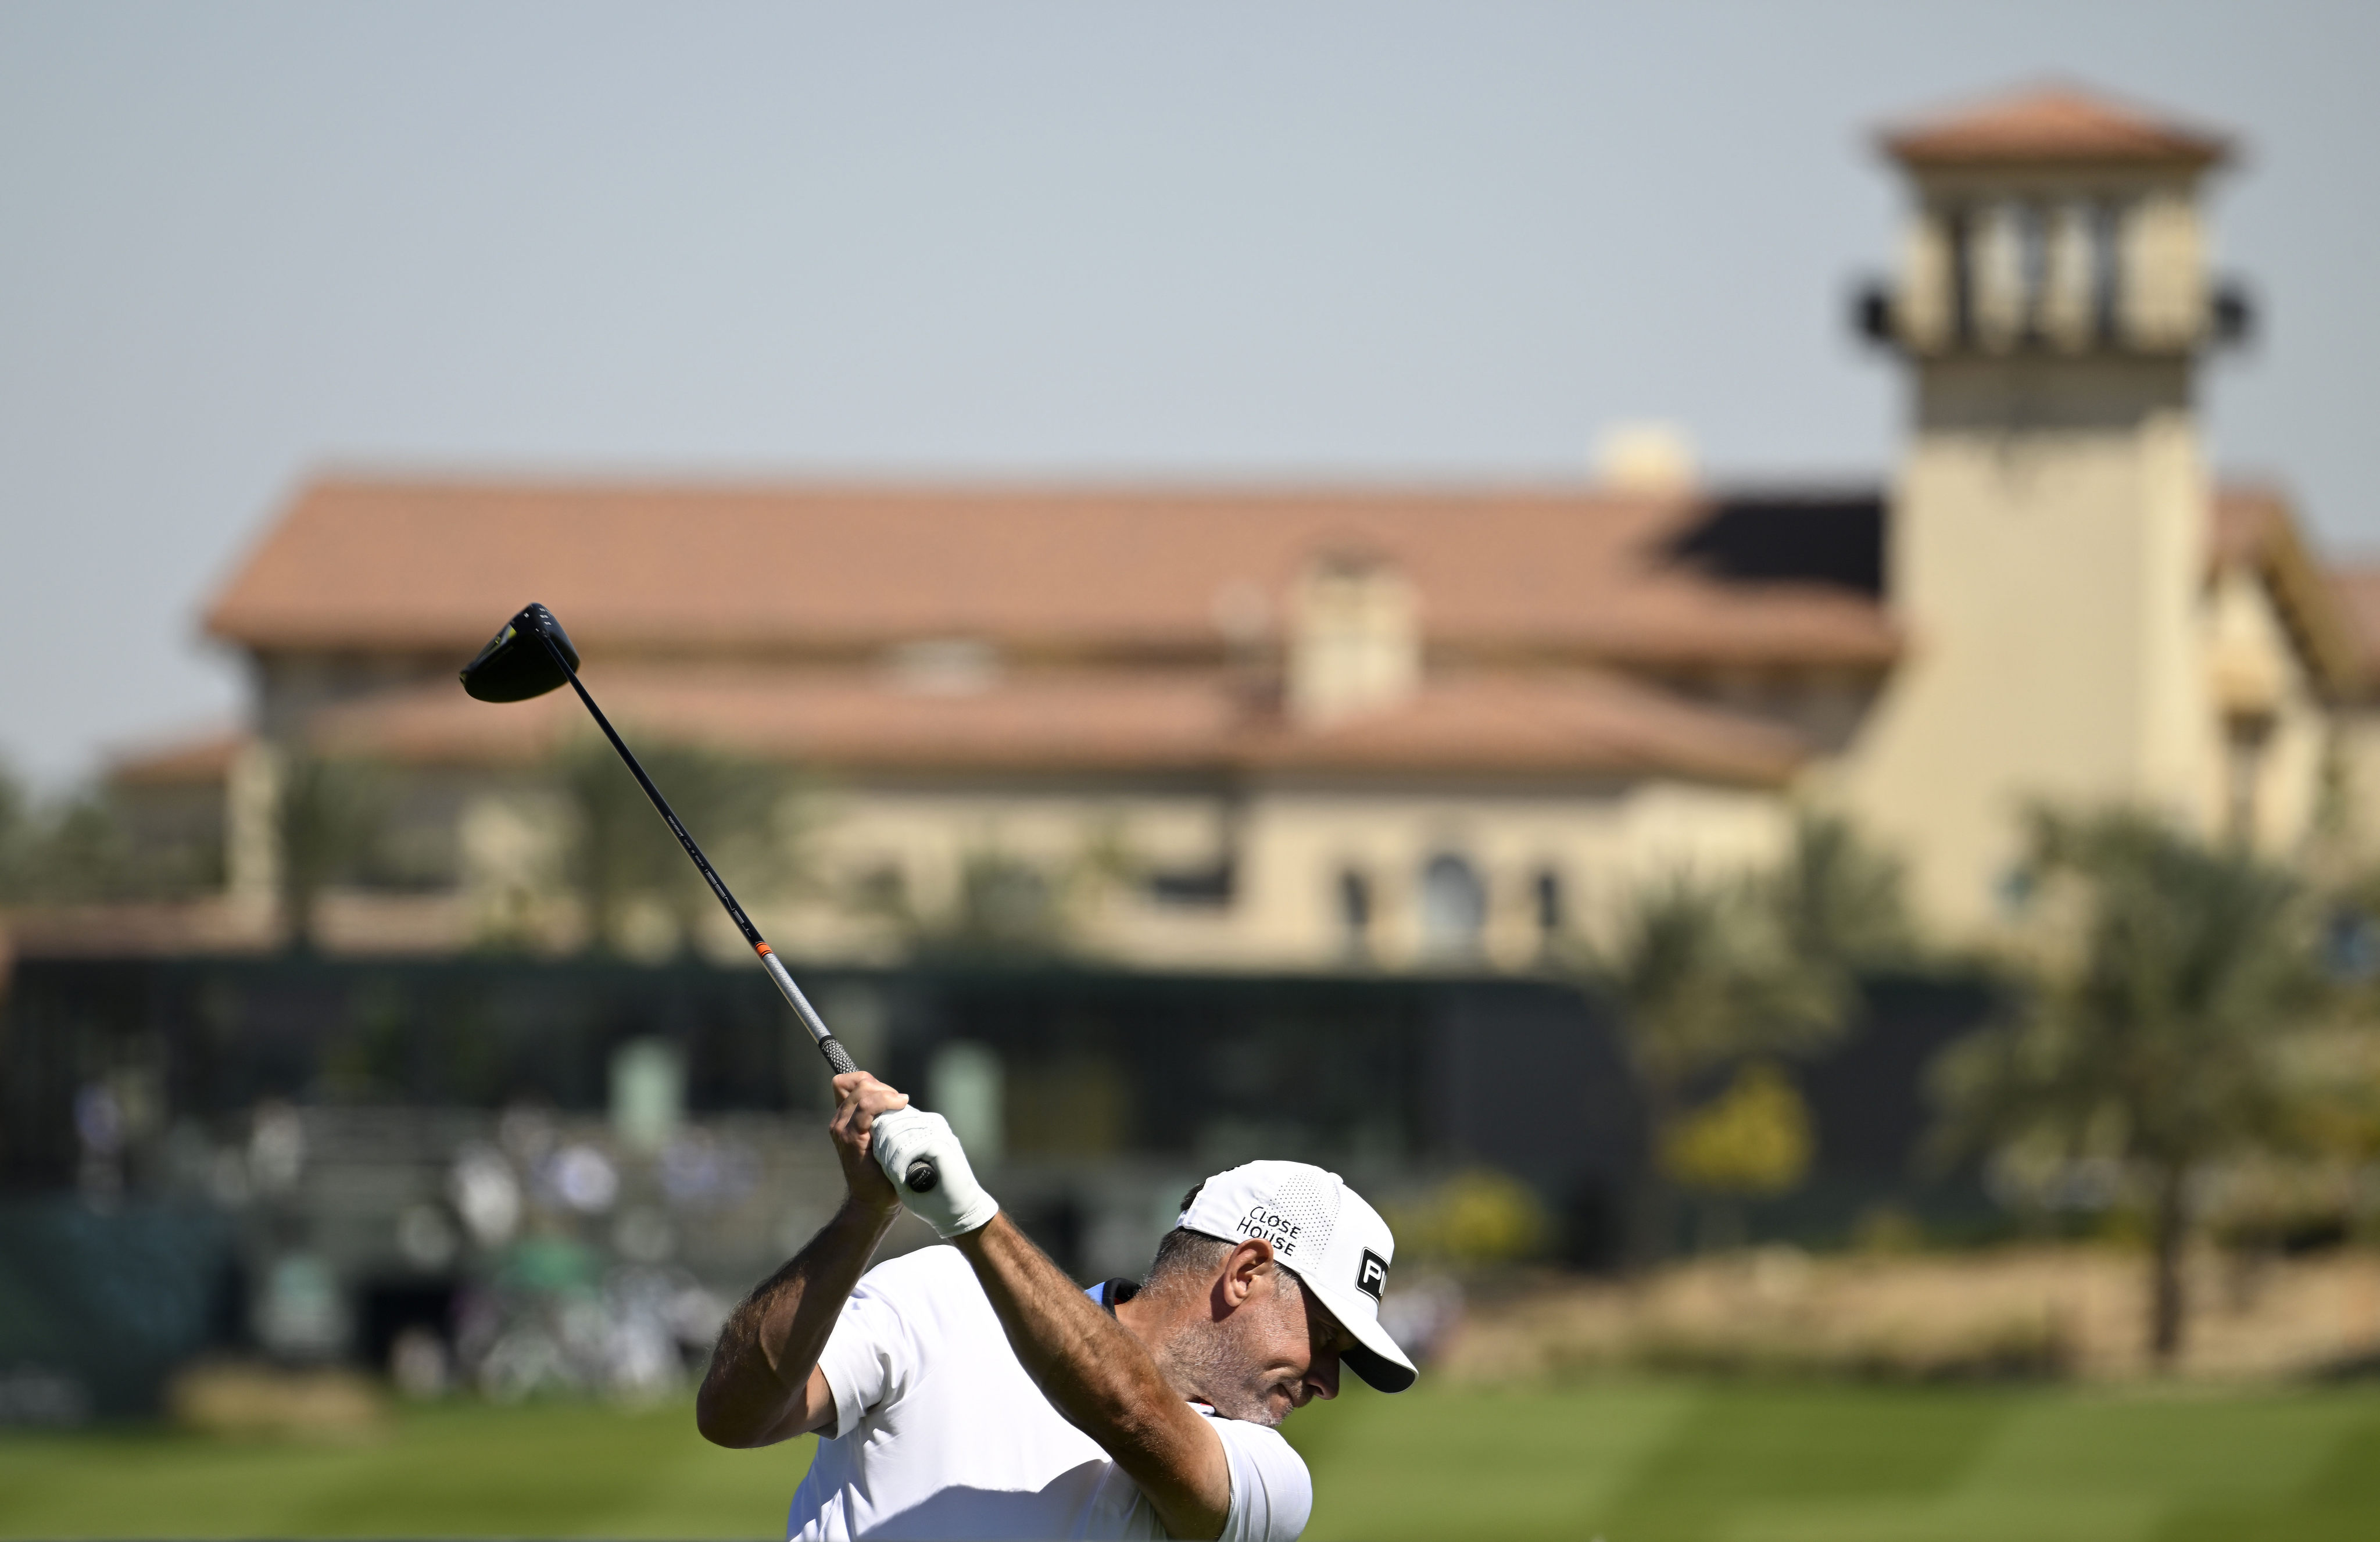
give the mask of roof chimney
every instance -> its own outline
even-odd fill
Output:
[[[1694,449],[1688,432],[1679,424],[1656,420],[1632,420],[1610,424],[1597,436],[1593,463],[1596,481],[1615,492],[1647,494],[1670,494],[1691,490],[1697,479]]]
[[[1398,704],[1416,689],[1422,667],[1417,595],[1409,580],[1386,560],[1366,552],[1329,552],[1308,565],[1296,587],[1288,662],[1287,697],[1292,718],[1317,728]]]

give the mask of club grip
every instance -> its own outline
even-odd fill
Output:
[[[905,1175],[905,1185],[914,1193],[923,1194],[931,1192],[939,1184],[939,1172],[929,1160],[920,1158],[910,1164]]]
[[[836,1038],[830,1034],[818,1040],[819,1046],[835,1075],[840,1075],[854,1073],[857,1068],[848,1052]]]

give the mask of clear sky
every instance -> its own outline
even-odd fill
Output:
[[[296,484],[325,466],[681,473],[1528,480],[1581,476],[1597,428],[1637,417],[1682,421],[1717,479],[1879,478],[1893,455],[1900,401],[1892,366],[1849,337],[1845,295],[1890,259],[1898,200],[1866,137],[1883,117],[2056,74],[2235,128],[2248,151],[2217,199],[2220,265],[2252,281],[2268,323],[2256,349],[2214,369],[2209,423],[2220,465],[2284,475],[2332,547],[2380,546],[2379,6],[2275,3],[1707,4],[673,4],[91,5],[0,6],[0,750],[53,784],[108,750],[231,717],[242,693],[234,662],[198,638],[198,611]]]

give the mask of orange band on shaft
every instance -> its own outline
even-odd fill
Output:
[[[762,956],[770,955],[773,950],[764,941],[754,944],[757,953]]]

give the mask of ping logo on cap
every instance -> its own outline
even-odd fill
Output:
[[[1380,1301],[1385,1285],[1388,1265],[1379,1256],[1366,1248],[1362,1254],[1354,1287],[1371,1297],[1377,1304]]]

